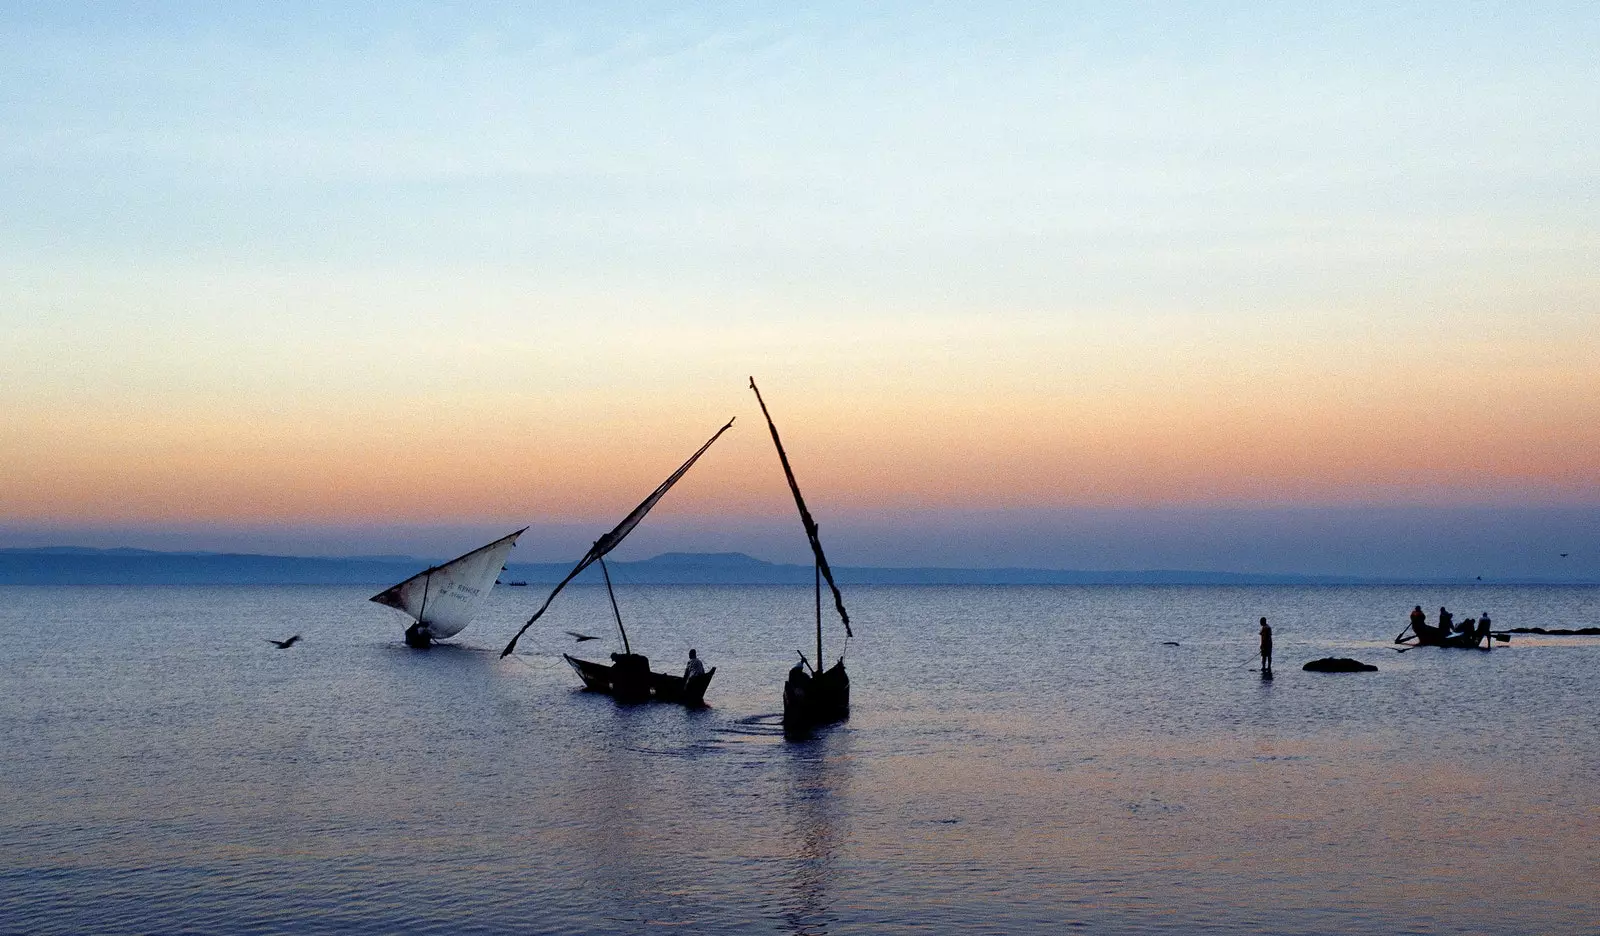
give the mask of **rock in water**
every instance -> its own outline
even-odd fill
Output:
[[[1305,663],[1302,670],[1317,672],[1360,672],[1375,671],[1379,669],[1374,665],[1366,664],[1354,659],[1344,658],[1328,657]]]

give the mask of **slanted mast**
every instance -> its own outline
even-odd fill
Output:
[[[778,432],[757,386],[751,376],[749,386],[756,395],[767,424],[810,545],[813,552],[817,577],[817,605],[818,657],[816,664],[819,673],[824,666],[821,654],[821,580],[826,579],[832,595],[835,608],[845,628],[847,637],[853,637],[848,613],[820,542],[818,526],[806,506]]]
[[[732,418],[664,481],[615,527],[596,541],[585,555],[553,589],[542,604],[508,643],[501,653],[502,658],[514,652],[518,640],[546,611],[556,596],[571,581],[592,564],[599,561],[612,550],[642,521],[645,516],[684,475],[715,441],[734,424]],[[617,620],[621,630],[620,613]],[[609,589],[609,575],[606,582]]]

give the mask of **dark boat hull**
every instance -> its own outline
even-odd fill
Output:
[[[622,702],[640,702],[653,701],[677,703],[690,707],[702,707],[704,693],[716,671],[715,667],[687,681],[683,677],[649,671],[647,658],[637,655],[613,654],[613,664],[607,665],[562,654],[578,675],[586,690],[610,695]]]
[[[785,684],[783,700],[784,704],[783,720],[786,730],[801,730],[849,719],[849,677],[841,660],[818,676],[813,676],[798,668],[792,670]]]
[[[1492,638],[1488,626],[1480,625],[1467,632],[1448,632],[1434,624],[1412,624],[1411,628],[1416,638],[1415,643],[1419,646],[1433,646],[1445,648],[1472,649],[1492,649]],[[1396,639],[1397,644],[1409,642],[1403,639]]]

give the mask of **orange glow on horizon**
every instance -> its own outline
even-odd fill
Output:
[[[1510,370],[1437,382],[1381,367],[1330,379],[1328,374],[1172,373],[1119,387],[1051,385],[1044,374],[1012,375],[1003,381],[842,388],[773,381],[764,388],[809,499],[824,512],[916,507],[982,508],[1366,501],[1441,497],[1472,501],[1530,492],[1541,498],[1587,498],[1600,486],[1600,405],[1576,369]],[[10,479],[0,509],[11,520],[185,520],[450,522],[516,516],[549,520],[620,517],[732,414],[739,421],[661,505],[663,514],[771,516],[790,510],[779,467],[753,396],[731,379],[716,394],[646,393],[615,399],[581,395],[541,401],[466,394],[441,404],[419,397],[335,410],[318,400],[100,405],[45,407],[5,419],[11,438],[28,441],[0,453],[0,466]]]

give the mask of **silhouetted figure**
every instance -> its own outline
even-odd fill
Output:
[[[1413,632],[1420,634],[1420,627],[1426,623],[1426,615],[1418,604],[1410,614],[1410,622]]]
[[[1454,627],[1453,615],[1445,609],[1442,605],[1439,610],[1438,626],[1444,635],[1448,635],[1453,631]]]
[[[1272,653],[1273,647],[1272,630],[1264,616],[1260,620],[1260,627],[1259,631],[1260,643],[1261,671],[1265,673],[1270,673],[1272,669]]]
[[[564,632],[574,638],[576,642],[582,642],[599,639],[597,637],[568,630]]]
[[[702,662],[698,657],[695,649],[689,649],[688,660],[684,673],[684,679],[686,683],[696,677],[704,675],[705,669]]]
[[[296,634],[284,640],[278,640],[270,638],[264,638],[269,642],[273,644],[279,649],[288,649],[301,639],[301,635]]]

